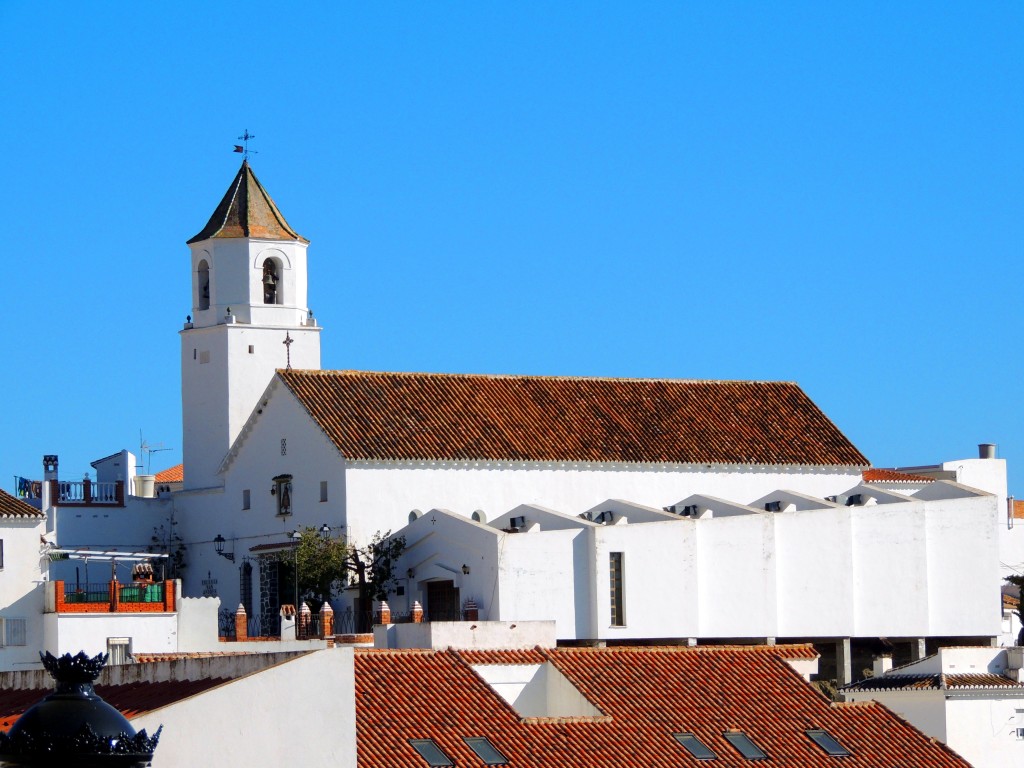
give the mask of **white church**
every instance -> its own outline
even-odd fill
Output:
[[[165,485],[135,475],[127,451],[95,462],[96,480],[87,487],[61,480],[52,456],[36,502],[47,516],[44,535],[52,548],[146,552],[155,542],[184,553],[183,595],[217,597],[228,610],[241,604],[261,634],[275,635],[282,606],[291,603],[291,533],[309,526],[363,545],[379,530],[404,535],[409,546],[397,567],[399,586],[387,602],[396,614],[424,608],[427,618],[462,618],[469,603],[482,621],[554,621],[559,643],[670,643],[811,641],[836,644],[839,680],[850,681],[852,641],[906,643],[914,659],[923,656],[927,643],[993,643],[1004,634],[1000,564],[1024,561],[1014,530],[1004,462],[986,448],[980,457],[900,472],[879,471],[794,383],[362,372],[321,369],[320,327],[308,307],[308,241],[292,229],[245,161],[206,226],[189,241],[193,312],[180,332],[183,418],[183,477]],[[337,614],[352,612],[355,595],[346,590],[333,605]],[[56,562],[50,578],[69,578],[68,563]],[[401,645],[399,631],[385,642]]]

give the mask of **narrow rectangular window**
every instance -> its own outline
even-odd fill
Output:
[[[0,570],[2,570],[4,566],[3,549],[3,541],[4,540],[0,539]]]
[[[624,599],[623,552],[611,552],[609,565],[610,587],[611,626],[625,626]]]
[[[328,481],[320,481],[320,502],[328,502]]]
[[[249,510],[251,507],[251,498],[250,489],[244,489],[242,492],[242,510]]]
[[[248,345],[248,353],[250,354],[254,354],[254,345]]]

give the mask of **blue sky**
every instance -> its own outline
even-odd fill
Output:
[[[147,439],[174,449],[153,455],[154,471],[181,460],[178,329],[190,310],[188,239],[201,229],[238,168],[231,146],[246,127],[255,134],[253,167],[295,229],[310,239],[310,304],[322,325],[325,368],[797,381],[877,466],[917,464],[974,456],[977,442],[996,442],[1010,463],[1012,493],[1024,494],[1020,288],[1024,237],[1024,11],[1019,3],[471,3],[369,4],[55,3],[6,0],[0,6],[4,51],[0,193],[6,233],[7,363],[1,391],[6,403],[0,467],[7,475],[39,476],[43,453],[58,453],[66,477],[82,476],[90,461]]]

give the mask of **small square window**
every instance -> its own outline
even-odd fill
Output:
[[[107,639],[107,652],[109,656],[108,665],[119,665],[128,663],[132,660],[131,647],[131,638],[125,637],[111,637]]]
[[[242,492],[242,510],[249,510],[251,507],[251,498],[250,489],[244,489]]]
[[[849,756],[852,754],[831,735],[822,729],[811,729],[806,731],[807,736],[826,752],[829,756]]]
[[[328,481],[320,481],[320,502],[328,502]]]
[[[450,758],[445,755],[434,741],[430,739],[410,739],[409,743],[430,766],[434,767],[453,766],[454,762]]]
[[[673,736],[696,760],[712,760],[717,759],[717,755],[692,733],[674,733]]]
[[[751,740],[745,733],[738,731],[730,731],[723,734],[724,738],[745,758],[749,760],[763,760],[768,758],[768,755]]]
[[[488,739],[483,737],[468,737],[463,740],[486,765],[504,765],[508,764],[508,759],[498,751]]]

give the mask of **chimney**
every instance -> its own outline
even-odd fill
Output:
[[[890,655],[882,655],[873,659],[873,677],[881,677],[891,670],[893,665],[892,656]]]
[[[996,459],[996,444],[990,443],[983,443],[978,445],[979,455],[979,459]]]

